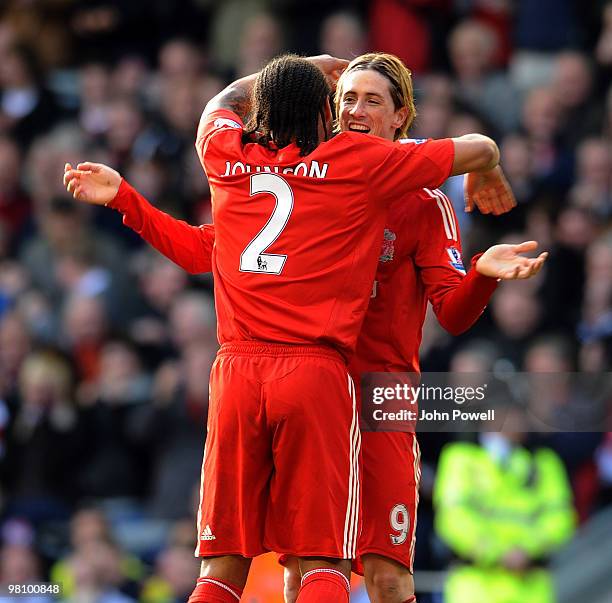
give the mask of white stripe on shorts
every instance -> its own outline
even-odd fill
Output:
[[[417,517],[419,498],[419,488],[421,475],[420,460],[420,448],[417,441],[416,432],[413,435],[413,469],[415,484],[415,496],[414,494],[415,506],[414,517],[412,529],[410,548],[410,567],[412,568],[414,561],[416,539]]]
[[[205,441],[201,471],[200,489],[199,496],[199,500],[197,518],[197,532],[195,554],[194,552],[195,557],[199,557],[199,548],[201,540],[200,539],[202,532],[202,510],[204,487],[204,468],[206,457],[206,443]]]
[[[349,478],[347,507],[345,519],[343,550],[343,557],[346,559],[352,559],[356,556],[356,551],[359,523],[360,489],[359,468],[359,454],[361,443],[361,437],[356,406],[355,391],[355,387],[352,378],[347,373],[349,394],[352,400],[353,414],[352,422],[349,435],[350,439]]]

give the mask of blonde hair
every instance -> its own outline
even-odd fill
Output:
[[[69,402],[73,383],[72,380],[72,375],[69,364],[58,354],[52,351],[45,351],[32,352],[24,361],[21,367],[19,377],[20,384],[22,388],[26,388],[32,385],[45,384],[49,389],[55,402]]]
[[[396,111],[404,107],[408,108],[408,114],[403,124],[395,132],[394,140],[405,137],[417,114],[414,99],[412,76],[411,72],[397,56],[388,53],[377,52],[364,54],[352,60],[338,81],[335,96],[335,103],[336,113],[339,117],[342,93],[344,81],[348,75],[355,71],[362,70],[373,70],[385,77],[389,83],[389,90]],[[339,125],[336,121],[335,130],[339,132]]]

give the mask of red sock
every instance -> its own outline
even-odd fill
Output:
[[[340,571],[329,568],[318,568],[307,572],[302,576],[301,586],[296,603],[349,603],[349,598],[350,584],[347,578]]]
[[[202,577],[197,580],[196,586],[187,603],[235,603],[240,600],[243,590],[225,581],[212,577]]]

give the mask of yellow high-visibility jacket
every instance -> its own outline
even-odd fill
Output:
[[[575,529],[575,514],[569,482],[564,466],[556,453],[550,449],[542,448],[533,453],[522,447],[514,447],[503,464],[493,458],[486,449],[476,444],[459,442],[447,445],[442,451],[434,490],[435,528],[440,538],[461,558],[481,566],[496,566],[507,552],[516,548],[522,549],[533,559],[546,558],[570,539]]]

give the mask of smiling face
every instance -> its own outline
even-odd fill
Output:
[[[394,140],[398,131],[403,125],[407,118],[409,111],[407,107],[396,108],[391,93],[389,80],[379,72],[372,69],[358,69],[346,74],[342,81],[339,93],[338,120],[341,131],[361,132],[381,137],[390,140]]]

